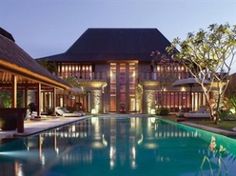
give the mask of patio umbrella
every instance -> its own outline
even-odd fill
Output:
[[[191,110],[192,110],[192,95],[191,97],[192,93],[192,87],[195,86],[199,86],[199,84],[197,80],[195,79],[197,78],[188,78],[184,79],[180,79],[175,81],[175,82],[171,85],[175,87],[182,86],[188,86],[189,88],[189,94],[190,94],[189,98]],[[210,82],[208,80],[204,80],[204,84],[209,84]]]

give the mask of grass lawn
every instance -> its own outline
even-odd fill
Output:
[[[202,125],[209,126],[222,129],[228,130],[232,130],[232,128],[236,127],[236,121],[221,121],[217,124],[214,124],[216,123],[210,120],[189,120],[193,123],[200,124]]]
[[[187,120],[193,123],[199,124],[212,127],[217,128],[228,130],[231,130],[232,132],[232,128],[236,127],[236,120],[232,121],[221,121],[217,124],[215,124],[215,122],[211,120],[197,120],[193,119],[195,120]],[[177,119],[175,115],[172,115],[168,116],[164,116],[164,119],[172,120],[173,121],[177,121]]]

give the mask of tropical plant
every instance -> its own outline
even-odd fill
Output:
[[[56,62],[54,62],[50,61],[50,62],[46,60],[41,60],[37,62],[49,71],[49,72],[53,73],[57,73],[57,66]]]
[[[210,172],[210,176],[215,176],[215,175],[219,176],[224,174],[228,175],[228,169],[226,163],[225,163],[223,158],[228,155],[228,151],[226,149],[223,145],[217,145],[216,140],[217,139],[213,136],[212,135],[211,140],[209,146],[209,150],[213,157],[213,159],[206,155],[204,156],[200,167],[201,175],[203,175],[202,171],[204,170],[204,166],[207,164],[209,168]],[[214,167],[211,166],[218,166],[216,167],[217,169],[215,173],[213,170]],[[216,161],[212,160],[215,159],[216,159]]]
[[[0,99],[1,105],[3,108],[7,108],[11,107],[11,97],[9,92],[1,92],[0,95]]]
[[[236,51],[236,26],[231,27],[229,24],[221,25],[213,24],[208,27],[208,30],[201,29],[196,33],[189,33],[186,39],[181,41],[179,38],[174,39],[171,46],[167,48],[168,53],[172,54],[173,59],[179,62],[188,68],[188,70],[200,85],[204,94],[206,98],[206,102],[210,110],[211,118],[215,120],[216,124],[220,118],[220,107],[222,106],[222,102],[227,86],[229,82],[229,75],[233,61],[235,57]],[[214,98],[210,97],[210,93],[214,91],[215,93]],[[206,80],[211,84],[205,84]]]
[[[168,115],[170,111],[168,108],[166,108],[160,107],[162,108],[158,108],[156,111],[156,114],[159,115]]]
[[[234,110],[230,111],[234,114],[236,114],[236,96],[235,95],[231,95],[233,96],[229,97],[229,101],[232,109]]]

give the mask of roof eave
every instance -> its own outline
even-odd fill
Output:
[[[10,63],[1,59],[0,60],[0,67],[6,70],[11,72],[16,73],[25,77],[41,82],[47,84],[52,85],[58,88],[67,89],[71,88],[69,87],[71,86],[66,85],[56,81],[56,80],[51,79],[45,76],[38,74],[27,69],[19,66],[15,64]]]

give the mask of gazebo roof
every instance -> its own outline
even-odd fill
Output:
[[[123,60],[130,59],[128,60],[150,61],[153,59],[150,55],[152,51],[158,50],[161,54],[168,55],[165,49],[168,46],[170,46],[170,43],[165,37],[158,29],[152,28],[91,28],[86,30],[72,46],[64,53],[46,57],[40,59],[52,61],[62,61],[66,62],[75,61],[80,62],[87,61],[91,62],[104,61],[107,59],[112,60]]]
[[[69,85],[61,79],[53,75],[47,70],[37,63],[34,59],[15,43],[14,44],[14,39],[9,38],[1,33],[0,34],[0,66],[1,70],[19,74],[19,75],[47,84],[66,89],[69,88]]]

